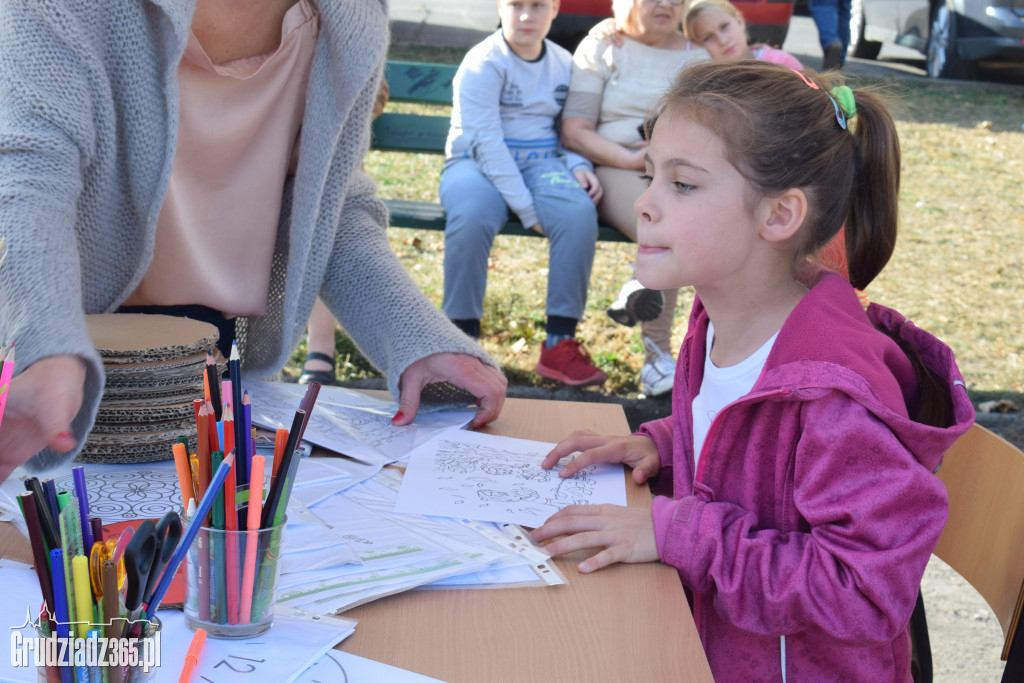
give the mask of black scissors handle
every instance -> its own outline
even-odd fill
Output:
[[[137,529],[129,542],[124,554],[125,571],[127,576],[127,590],[125,598],[125,606],[130,613],[138,609],[142,602],[143,595],[157,554],[159,541],[155,531],[155,524],[150,520],[144,520]]]
[[[133,612],[150,599],[165,565],[173,554],[182,534],[182,528],[180,520],[175,512],[168,512],[155,524],[150,520],[143,521],[135,532],[124,553],[125,568],[128,588],[124,604],[128,610]]]
[[[182,536],[183,529],[180,519],[175,512],[167,512],[156,524],[154,529],[158,542],[157,551],[149,574],[149,578],[143,596],[143,603],[148,605],[167,563],[173,555]]]

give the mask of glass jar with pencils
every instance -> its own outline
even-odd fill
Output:
[[[189,515],[189,525],[200,524],[194,541],[188,549],[186,594],[184,609],[186,623],[194,630],[203,627],[211,638],[249,638],[266,632],[272,626],[284,530],[286,524],[285,509],[277,480],[270,488],[267,506],[263,505],[265,457],[257,455],[252,458],[250,483],[244,492],[235,488],[230,468],[223,490],[215,491],[213,505],[204,506],[209,512],[199,520],[194,513]],[[219,454],[213,453],[215,462]]]
[[[276,604],[276,593],[285,520],[275,526],[250,530],[229,530],[218,528],[216,523],[201,527],[188,553],[186,595],[184,606],[185,622],[192,629],[204,628],[211,638],[250,638],[264,633],[271,628]]]

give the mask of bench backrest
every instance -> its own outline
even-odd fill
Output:
[[[408,152],[423,152],[443,154],[451,117],[384,112],[373,121],[373,148],[378,150]],[[457,69],[455,65],[389,61],[385,73],[388,83],[390,101],[407,103],[452,105],[452,83]]]

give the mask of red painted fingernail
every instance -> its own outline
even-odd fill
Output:
[[[393,423],[402,420],[404,417],[404,413],[401,411],[399,411],[393,416],[392,421]]]
[[[62,439],[73,439],[74,437],[73,433],[69,431],[63,431],[57,435],[57,438]]]

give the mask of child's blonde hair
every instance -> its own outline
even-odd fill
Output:
[[[738,21],[740,24],[745,26],[745,22],[740,12],[732,3],[727,0],[691,0],[687,5],[682,21],[683,30],[687,40],[696,41],[694,25],[699,16],[705,12],[712,9],[718,9],[728,14]]]

